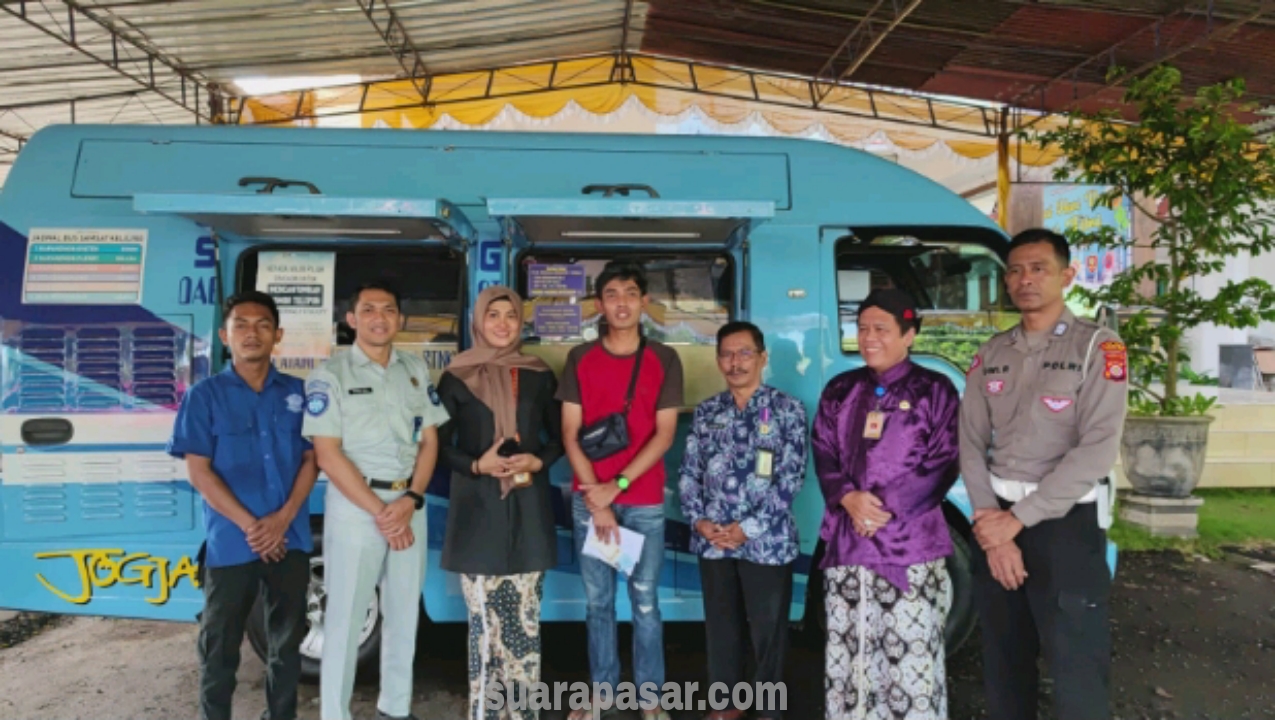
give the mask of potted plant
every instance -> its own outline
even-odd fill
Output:
[[[1275,249],[1275,154],[1258,142],[1252,129],[1237,118],[1246,86],[1238,79],[1199,89],[1193,97],[1184,93],[1179,70],[1162,65],[1130,83],[1124,101],[1138,113],[1136,123],[1125,122],[1112,111],[1095,114],[1072,114],[1065,125],[1033,137],[1036,141],[1059,146],[1066,158],[1054,179],[1109,187],[1094,200],[1095,205],[1129,197],[1135,211],[1158,223],[1149,240],[1155,259],[1135,265],[1098,290],[1075,288],[1076,295],[1089,305],[1121,308],[1120,333],[1129,350],[1130,410],[1124,430],[1121,457],[1125,473],[1137,494],[1177,498],[1188,497],[1202,475],[1214,397],[1183,392],[1182,383],[1190,360],[1183,345],[1187,331],[1204,324],[1236,328],[1255,327],[1261,320],[1275,320],[1275,291],[1266,279],[1256,277],[1227,282],[1212,298],[1195,291],[1191,279],[1221,272],[1228,257],[1255,256]],[[1109,226],[1087,231],[1069,230],[1071,242],[1130,252],[1135,241]],[[1167,212],[1156,212],[1156,200],[1167,206]]]

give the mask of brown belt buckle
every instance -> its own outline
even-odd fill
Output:
[[[404,491],[408,489],[409,484],[408,480],[397,480],[392,482],[391,487],[391,491]]]

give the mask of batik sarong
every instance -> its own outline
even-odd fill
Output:
[[[827,720],[947,720],[944,629],[952,598],[951,586],[943,559],[908,567],[909,589],[906,593],[862,565],[828,568],[824,574],[828,635],[826,654],[825,709]]]
[[[462,589],[469,616],[469,720],[535,720],[539,713],[529,708],[528,695],[533,685],[540,681],[540,610],[544,572],[502,576],[461,575]],[[523,702],[507,703],[502,711],[487,709],[486,692],[500,682],[499,696],[507,700],[513,698]],[[522,709],[513,709],[510,705],[520,705]]]

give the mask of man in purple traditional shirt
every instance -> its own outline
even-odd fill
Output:
[[[822,393],[812,433],[812,451],[826,506],[820,533],[826,545],[823,563],[828,626],[825,687],[827,719],[887,717],[899,720],[947,720],[944,630],[953,592],[943,559],[953,551],[940,502],[957,478],[959,395],[950,379],[912,363],[907,355],[921,324],[913,299],[904,291],[888,289],[874,291],[859,305],[858,342],[866,367],[836,376]]]

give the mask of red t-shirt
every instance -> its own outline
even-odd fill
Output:
[[[657,410],[681,407],[683,400],[683,378],[680,359],[674,351],[661,343],[648,340],[627,421],[630,443],[628,448],[610,457],[592,463],[595,475],[600,482],[606,482],[617,476],[655,434]],[[584,427],[608,415],[622,411],[637,355],[617,356],[609,352],[599,340],[575,347],[568,355],[560,381],[557,397],[561,401],[581,405]],[[662,460],[637,478],[631,478],[630,488],[616,497],[615,503],[625,505],[663,505],[666,470]],[[579,491],[579,477],[573,479],[573,491]]]

